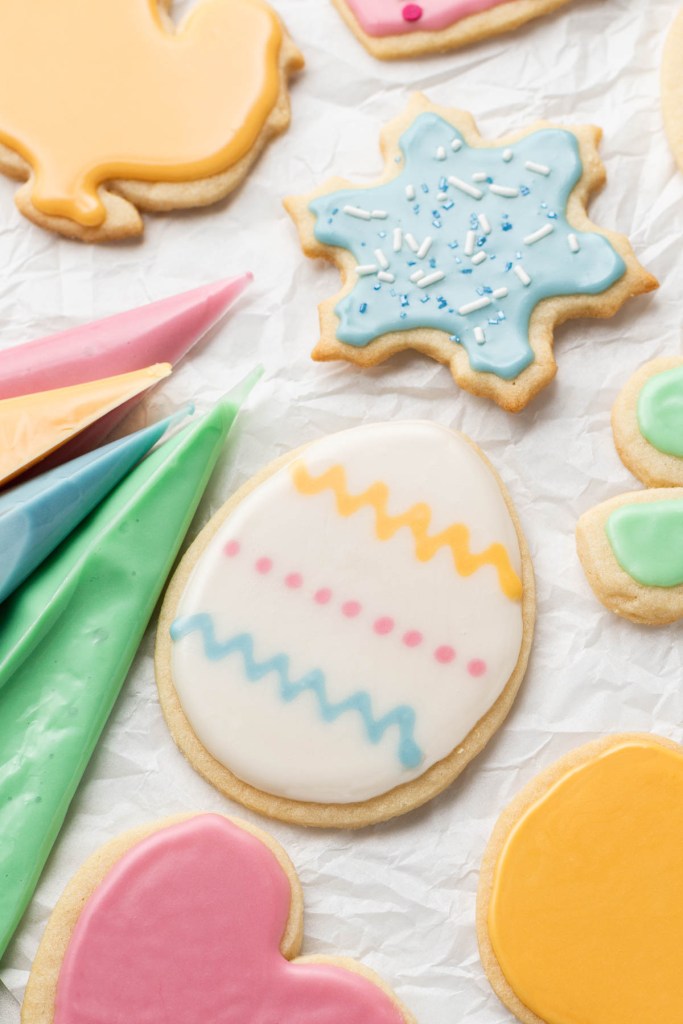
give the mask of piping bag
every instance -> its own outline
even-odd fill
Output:
[[[260,369],[222,400],[209,414],[185,427],[145,458],[5,604],[0,607],[0,837],[0,957],[7,945],[31,897],[77,787],[122,686],[182,542],[242,402],[260,375]]]
[[[177,414],[45,473],[28,482],[17,485],[0,495],[0,603],[5,600],[30,574],[77,526],[149,451],[172,425],[193,410],[189,407]]]
[[[174,366],[213,328],[252,280],[254,275],[247,273],[234,278],[222,280],[115,315],[9,348],[0,353],[0,399],[64,387],[142,369],[156,363],[169,363]],[[100,446],[134,406],[136,399],[132,399],[87,428],[47,458],[44,468],[50,468]]]
[[[167,363],[124,374],[90,382],[0,401],[0,487],[57,449],[98,419],[137,396],[170,374],[173,368]]]

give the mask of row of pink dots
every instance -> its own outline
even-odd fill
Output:
[[[379,616],[373,623],[373,630],[379,636],[387,636],[395,632],[396,625],[392,616]],[[451,645],[439,645],[433,652],[436,661],[445,665],[454,661],[456,657],[456,650]],[[358,617],[362,611],[362,604],[356,600],[346,600],[341,605],[341,613],[350,620]],[[401,640],[406,647],[413,648],[420,646],[424,640],[423,634],[417,630],[412,629],[403,633]],[[328,605],[333,600],[333,591],[328,587],[323,587],[316,590],[313,595],[313,600],[320,606]],[[304,584],[303,576],[298,572],[290,572],[284,576],[284,585],[292,590],[300,590]],[[467,670],[472,677],[480,677],[486,672],[486,663],[481,659],[471,659],[467,665]],[[255,560],[254,569],[261,575],[269,575],[273,569],[273,560],[264,556]],[[225,544],[224,551],[228,557],[236,557],[240,551],[240,543],[234,539]]]

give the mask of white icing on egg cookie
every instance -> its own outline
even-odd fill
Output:
[[[427,422],[400,422],[361,427],[330,436],[287,456],[232,499],[189,553],[169,593],[160,624],[158,667],[162,703],[177,742],[199,770],[232,796],[269,814],[314,824],[349,824],[355,806],[375,803],[375,813],[353,823],[384,818],[417,805],[443,788],[481,748],[507,712],[525,669],[533,620],[533,578],[516,517],[495,473],[470,442],[449,430]],[[301,807],[333,804],[339,813],[318,822]],[[380,810],[400,786],[400,808]]]

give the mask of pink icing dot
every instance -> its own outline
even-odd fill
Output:
[[[255,564],[256,570],[261,574],[267,574],[271,571],[273,563],[271,559],[266,557],[260,557]]]
[[[406,632],[403,637],[403,641],[406,646],[411,647],[417,646],[422,642],[423,638],[422,634],[418,631],[412,630]]]
[[[376,633],[380,635],[386,635],[392,632],[394,628],[394,620],[386,615],[377,619],[373,624],[373,628]]]
[[[419,4],[413,3],[407,3],[402,10],[402,15],[405,21],[411,22],[419,20],[423,13],[423,9]]]
[[[231,541],[227,542],[224,548],[224,553],[229,557],[234,557],[239,553],[240,549],[240,545],[238,541],[234,540],[229,540]]]
[[[345,616],[351,618],[355,617],[361,612],[361,606],[359,602],[355,601],[347,601],[342,606],[342,611]]]
[[[323,605],[328,603],[331,599],[332,595],[332,591],[328,588],[321,588],[314,594],[314,599],[318,604]]]
[[[479,677],[486,672],[486,662],[480,659],[474,659],[469,662],[467,667],[470,675],[474,677]]]
[[[455,656],[455,651],[451,646],[443,645],[437,648],[434,653],[436,660],[442,664],[447,664],[454,660]]]
[[[303,583],[303,577],[298,573],[289,573],[285,578],[285,583],[288,588],[293,589],[297,589],[301,587]]]

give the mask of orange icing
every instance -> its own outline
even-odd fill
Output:
[[[148,368],[91,382],[0,401],[0,485],[5,483],[49,454],[92,423],[169,375],[172,369],[171,364],[158,364]]]
[[[381,542],[390,539],[404,526],[413,532],[417,560],[424,562],[431,560],[442,547],[450,547],[455,571],[463,577],[469,576],[487,564],[493,566],[497,572],[501,591],[512,600],[519,600],[522,595],[522,582],[512,566],[507,550],[501,543],[493,543],[481,553],[470,552],[470,530],[465,524],[455,523],[433,536],[428,533],[432,518],[432,509],[425,503],[417,503],[398,516],[388,513],[389,488],[385,482],[377,481],[361,494],[349,494],[344,467],[337,464],[317,477],[313,477],[302,462],[296,462],[292,469],[293,482],[298,491],[305,495],[316,495],[328,489],[334,493],[338,513],[343,517],[349,517],[368,505],[374,510],[376,535]]]
[[[496,865],[488,919],[489,936],[502,971],[518,998],[547,1024],[679,1024],[683,1018],[683,754],[644,737],[627,740],[568,773],[522,815],[506,840]]]
[[[155,0],[0,0],[0,141],[19,153],[33,168],[32,203],[42,213],[69,218],[87,227],[102,224],[106,213],[96,191],[101,182],[117,178],[150,181],[189,181],[220,173],[231,167],[252,148],[277,100],[280,89],[279,57],[283,32],[276,15],[263,0],[200,0],[175,32],[164,24]]]

